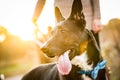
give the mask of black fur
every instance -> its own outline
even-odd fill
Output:
[[[103,60],[102,56],[101,58],[100,50],[93,35],[90,31],[85,28],[86,23],[84,15],[82,11],[82,5],[81,0],[74,0],[72,7],[72,9],[71,14],[69,18],[65,20],[64,16],[63,18],[62,16],[59,9],[57,7],[55,8],[56,20],[58,23],[55,28],[53,32],[53,36],[48,40],[42,48],[46,55],[50,57],[58,56],[62,55],[65,51],[70,50],[71,50],[70,55],[69,53],[69,58],[72,59],[76,56],[80,55],[81,54],[86,50],[87,52],[88,60],[88,64],[92,64],[93,62],[93,69],[97,64],[97,63]],[[70,73],[67,75],[62,75],[58,72],[57,68],[56,63],[51,63],[49,64],[42,65],[34,69],[27,74],[21,79],[24,80],[83,80],[82,78],[82,74],[78,74],[77,71],[82,69],[76,66],[72,65],[72,69]],[[107,80],[105,77],[105,69],[102,70],[101,69],[97,78],[97,80]],[[88,75],[91,79],[92,79],[90,75]]]
[[[81,80],[82,79],[80,74],[77,74],[77,71],[81,69],[80,68],[76,66],[72,65],[73,68],[72,69],[69,75],[64,75],[64,76],[60,74],[59,73],[57,69],[57,67],[55,63],[52,63],[48,64],[42,65],[34,69],[23,77],[22,80]]]

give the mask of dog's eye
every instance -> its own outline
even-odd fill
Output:
[[[61,30],[62,33],[66,32],[64,31],[66,30]]]
[[[58,30],[63,33],[65,32],[65,30],[61,29]]]
[[[58,31],[62,33],[66,32],[65,29],[60,26],[58,27]]]

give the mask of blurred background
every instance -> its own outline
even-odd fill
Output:
[[[41,64],[51,62],[56,60],[54,58],[50,59],[46,56],[43,53],[40,49],[40,47],[51,35],[52,29],[54,28],[55,22],[53,6],[54,0],[47,0],[46,4],[42,13],[38,21],[38,24],[40,31],[38,39],[37,40],[34,33],[34,29],[35,25],[31,21],[36,2],[38,0],[0,0],[0,74],[1,76],[7,78],[4,80],[20,80],[20,79],[26,72],[35,67]],[[120,4],[119,6],[120,2],[119,0],[100,0],[101,14],[101,22],[103,26],[102,32],[101,30],[100,35],[100,39],[102,54],[105,59],[107,59],[107,64],[111,69],[111,80],[120,80],[120,9],[119,11]]]

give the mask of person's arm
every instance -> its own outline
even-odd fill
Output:
[[[101,31],[102,27],[101,26],[101,20],[100,22],[101,19],[100,6],[99,0],[91,0],[92,7],[93,13],[93,23],[92,30],[96,33],[100,31]]]
[[[36,4],[35,9],[33,13],[32,20],[34,24],[35,22],[35,25],[38,19],[41,14],[42,11],[45,4],[46,0],[38,0]]]
[[[91,2],[93,9],[92,7],[93,11],[93,15],[94,19],[99,18],[100,20],[101,16],[100,9],[100,5],[99,0],[91,0]]]

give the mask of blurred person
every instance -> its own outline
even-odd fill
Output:
[[[92,31],[94,35],[99,46],[100,46],[99,43],[99,38],[98,34],[99,36],[98,32],[102,29],[101,27],[100,18],[101,20],[100,9],[100,5],[99,0],[81,0],[82,2],[83,8],[83,12],[85,16],[86,22],[86,28]],[[54,7],[58,7],[60,10],[64,18],[70,17],[69,16],[71,12],[71,9],[73,1],[74,0],[54,0]],[[39,17],[40,16],[44,6],[46,2],[46,0],[38,0],[36,4],[34,12],[32,18],[33,23],[36,24],[37,21]],[[36,31],[38,31],[38,28],[36,28]]]

